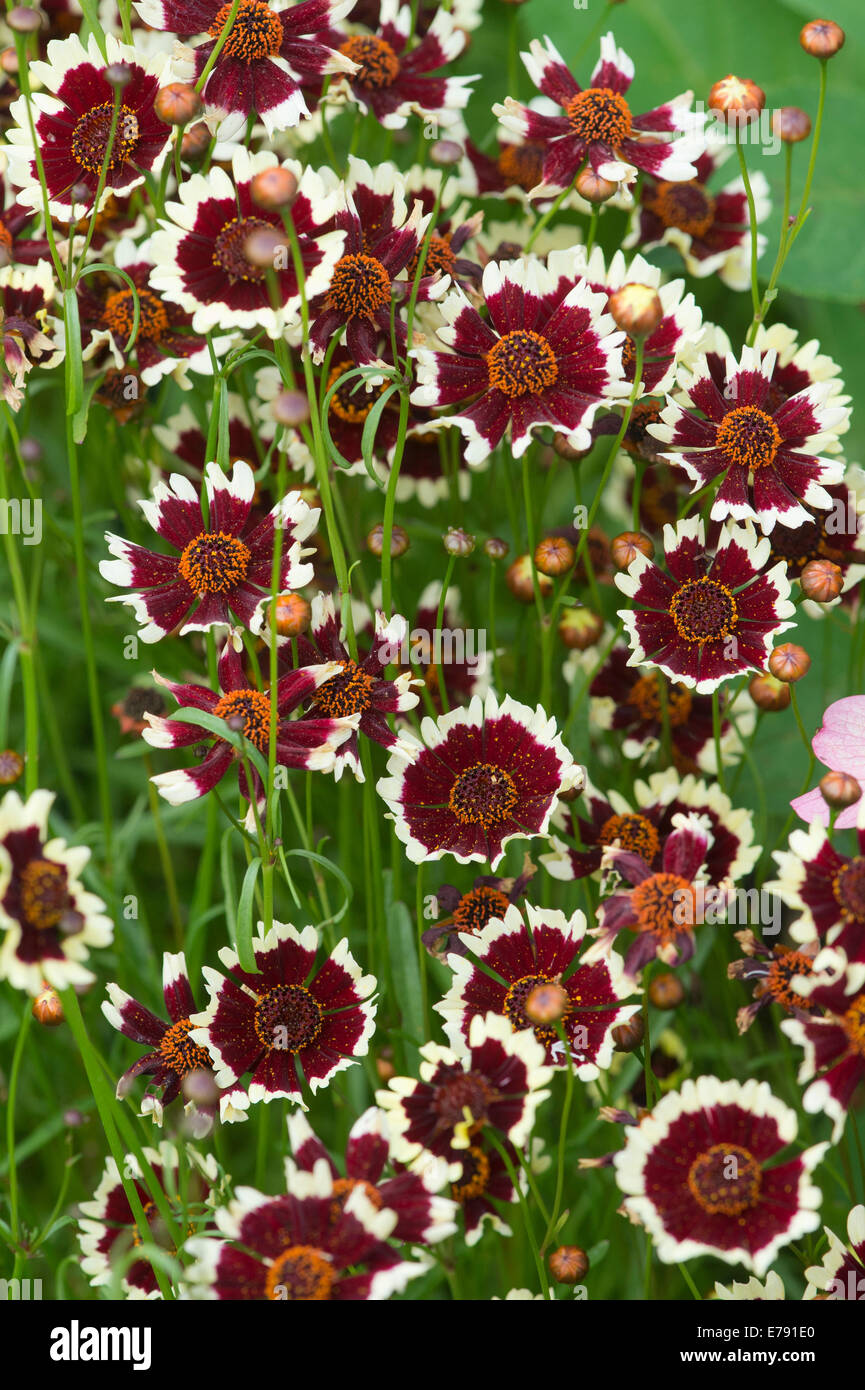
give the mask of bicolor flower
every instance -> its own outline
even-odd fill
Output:
[[[561,108],[562,115],[546,116],[508,97],[504,104],[492,107],[502,124],[524,139],[543,141],[546,147],[541,180],[531,194],[537,199],[570,187],[585,163],[600,177],[627,187],[641,171],[668,181],[691,180],[696,172],[693,160],[701,151],[703,118],[690,110],[692,93],[685,93],[643,115],[634,115],[626,97],[634,75],[634,65],[609,32],[601,40],[600,60],[593,71],[588,88],[582,90],[550,39],[534,40],[522,58],[534,86]]]
[[[434,721],[427,717],[420,726],[424,744],[412,738],[410,752],[395,750],[388,763],[387,774],[376,786],[393,816],[397,838],[405,844],[407,857],[415,863],[452,854],[459,862],[488,861],[494,870],[511,840],[545,834],[560,793],[582,786],[583,773],[561,741],[554,722],[539,706],[534,710],[507,697],[500,704],[490,691],[483,700],[475,696],[468,707],[454,710]]]
[[[437,907],[448,915],[421,934],[421,940],[432,955],[443,956],[450,952],[465,955],[468,951],[462,940],[463,935],[476,936],[495,918],[502,919],[511,905],[516,904],[524,894],[536,870],[529,857],[525,856],[523,872],[516,878],[511,879],[490,875],[478,876],[470,889],[462,892],[451,884],[443,884],[435,894]]]
[[[166,70],[167,54],[158,54],[146,62],[139,62],[136,50],[107,35],[105,57],[91,34],[86,49],[76,35],[48,43],[48,61],[30,63],[30,81],[36,89],[29,100],[22,94],[9,110],[16,125],[6,134],[9,145],[9,179],[20,189],[19,202],[32,209],[42,209],[43,200],[29,115],[32,100],[36,139],[41,155],[52,216],[71,221],[92,211],[103,170],[106,175],[97,213],[111,195],[123,195],[144,182],[147,174],[158,174],[166,157],[171,136],[170,128],[155,115],[154,103]],[[105,70],[111,65],[122,65],[131,76],[120,90],[108,81]]]
[[[171,474],[170,484],[157,483],[151,500],[138,501],[149,525],[180,554],[166,556],[106,532],[110,553],[117,558],[100,563],[100,573],[108,582],[133,591],[109,600],[130,605],[141,627],[138,636],[145,643],[154,643],[180,626],[181,634],[239,622],[255,634],[263,629],[263,606],[270,596],[277,529],[281,534],[279,589],[299,589],[313,580],[312,566],[303,560],[303,542],[313,534],[320,511],[310,509],[297,490],[282,498],[261,522],[250,517],[255,491],[255,478],[249,464],[238,460],[229,476],[215,463],[206,464],[204,475],[209,520],[203,517],[200,492],[183,474]]]
[[[498,1014],[517,1035],[533,1033],[550,1065],[566,1066],[565,1045],[569,1050],[576,1075],[583,1081],[595,1080],[611,1063],[613,1052],[612,1029],[639,1012],[639,1005],[619,1002],[633,990],[623,977],[621,959],[613,953],[590,962],[585,956],[586,918],[579,910],[569,919],[561,912],[525,904],[525,919],[517,907],[509,905],[502,920],[494,918],[480,932],[461,935],[466,954],[448,957],[455,976],[451,988],[435,1009],[443,1016],[446,1035],[455,1051],[465,1047],[477,1016]],[[566,1042],[562,1041],[555,1023],[537,1023],[531,1018],[532,996],[554,989],[558,993],[561,1011],[560,1023]]]
[[[483,318],[459,288],[446,296],[440,307],[446,324],[436,332],[449,351],[414,348],[418,383],[411,401],[424,407],[458,407],[457,414],[437,419],[436,425],[458,426],[468,440],[464,455],[469,465],[485,461],[509,431],[513,456],[523,456],[536,429],[550,426],[563,434],[575,449],[589,449],[591,441],[590,427],[598,410],[631,393],[623,375],[622,348],[624,337],[606,311],[607,294],[596,294],[574,272],[569,289],[558,272],[532,257],[518,261],[486,265],[481,286],[489,318]]]
[[[687,473],[695,492],[718,480],[719,484],[710,512],[712,519],[756,519],[767,535],[779,521],[793,527],[812,521],[808,507],[827,510],[833,503],[825,485],[840,482],[844,463],[821,455],[836,426],[847,418],[844,408],[834,403],[831,383],[816,384],[774,405],[771,390],[776,354],[744,346],[740,362],[728,355],[723,388],[713,378],[704,358],[695,364],[689,381],[661,412],[661,423],[648,425],[649,432],[671,448],[662,456]]]
[[[48,238],[32,235],[36,213],[33,207],[27,206],[13,198],[10,203],[8,183],[4,175],[0,172],[0,266],[15,265],[34,265],[40,260],[47,260],[50,256]]]
[[[865,1078],[865,964],[861,958],[851,962],[842,950],[830,946],[817,954],[810,975],[795,977],[794,984],[816,1012],[810,1017],[793,1018],[781,1023],[781,1030],[805,1052],[798,1076],[800,1084],[809,1083],[801,1100],[807,1114],[827,1114],[833,1121],[832,1143],[837,1144],[841,1138],[854,1094]]]
[[[761,1278],[773,1263],[779,1249],[818,1228],[821,1193],[809,1178],[829,1146],[822,1143],[789,1157],[783,1156],[797,1137],[796,1113],[774,1096],[766,1082],[722,1082],[712,1075],[684,1081],[681,1091],[666,1094],[640,1124],[625,1128],[625,1147],[613,1157],[617,1182],[625,1195],[624,1211],[647,1229],[662,1263],[679,1263],[701,1255],[712,1255],[729,1264],[743,1264]]]
[[[759,1012],[774,1002],[787,1013],[796,1016],[812,1012],[812,1008],[807,998],[797,992],[794,981],[799,977],[809,977],[812,973],[818,943],[814,940],[797,949],[784,945],[769,946],[758,939],[749,928],[735,934],[745,954],[744,958],[730,963],[728,967],[728,977],[754,986],[752,1003],[738,1009],[736,1022],[739,1033],[743,1034],[751,1027]]]
[[[768,537],[758,540],[750,523],[740,527],[726,522],[714,553],[706,551],[704,522],[697,516],[663,528],[666,571],[640,553],[625,574],[616,574],[615,584],[632,600],[633,608],[619,611],[631,643],[630,665],[654,667],[702,695],[748,670],[764,670],[776,635],[793,626],[794,605],[789,601],[790,587],[783,561],[766,571],[770,547]]]
[[[865,955],[865,826],[859,823],[857,831],[858,854],[853,857],[840,853],[832,844],[826,827],[815,815],[806,831],[797,828],[790,836],[788,849],[774,852],[779,874],[774,882],[766,884],[767,891],[775,893],[789,906],[802,914],[791,924],[790,933],[794,941],[806,943],[817,941],[837,947],[853,959]]]
[[[228,458],[234,462],[243,461],[256,471],[262,466],[267,457],[271,441],[276,431],[275,420],[264,411],[251,417],[247,404],[240,395],[228,391],[226,398],[228,413]],[[207,433],[189,406],[184,403],[177,412],[163,421],[153,422],[153,433],[161,445],[196,474],[203,474],[207,461]]]
[[[823,1229],[829,1241],[829,1248],[820,1265],[806,1268],[805,1275],[807,1283],[803,1299],[807,1301],[822,1298],[831,1301],[852,1300],[865,1301],[865,1205],[859,1204],[849,1212],[846,1229],[847,1239],[846,1243],[827,1227]]]
[[[835,701],[826,708],[821,725],[812,740],[812,748],[818,760],[831,770],[845,772],[865,784],[865,695],[852,695]],[[818,786],[793,800],[791,804],[800,818],[810,823],[816,821],[827,827],[830,821],[830,810]],[[858,826],[864,803],[861,799],[840,811],[834,823],[838,830]],[[865,917],[865,902],[863,902],[863,917]]]
[[[85,888],[81,877],[90,859],[90,850],[83,846],[67,846],[65,839],[50,837],[48,818],[55,795],[39,789],[25,801],[12,789],[0,800],[0,979],[7,979],[13,987],[37,996],[45,982],[57,989],[91,984],[95,977],[85,966],[91,948],[107,947],[112,942],[113,926],[102,900]]]
[[[19,410],[24,400],[24,387],[28,376],[35,364],[47,369],[57,365],[64,356],[62,343],[55,338],[55,325],[49,321],[48,311],[53,304],[55,289],[50,263],[43,261],[34,266],[7,266],[0,269],[0,386],[0,395],[13,411]]]
[[[210,1051],[219,1085],[228,1088],[249,1072],[248,1094],[251,1104],[285,1098],[303,1107],[302,1086],[315,1093],[366,1054],[375,1024],[375,977],[363,974],[343,939],[325,959],[317,960],[321,943],[315,928],[308,926],[299,931],[293,925],[276,922],[265,937],[262,923],[252,945],[258,972],[250,973],[241,968],[237,954],[226,946],[218,953],[227,975],[205,966],[203,972],[211,998],[207,1010],[192,1017],[191,1040]]]

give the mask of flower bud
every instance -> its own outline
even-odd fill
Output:
[[[791,643],[785,643],[771,651],[768,663],[769,670],[776,679],[788,683],[795,683],[806,675],[811,663],[811,659],[804,647]]]
[[[648,991],[650,1002],[657,1008],[664,1011],[677,1008],[682,1002],[684,998],[684,988],[680,980],[672,972],[666,971],[654,976],[649,985]]]
[[[111,63],[104,70],[104,78],[113,88],[122,90],[129,84],[133,77],[132,69],[125,63]]]
[[[756,119],[765,106],[765,92],[749,79],[741,79],[729,73],[725,78],[715,83],[710,90],[708,104],[709,109],[727,115],[734,115],[738,118],[745,118],[738,123],[750,124],[751,120]]]
[[[289,428],[296,428],[305,423],[309,418],[309,405],[308,398],[305,392],[288,390],[282,392],[273,399],[270,406],[270,412],[274,420],[279,424]]]
[[[295,175],[288,169],[277,165],[263,169],[252,178],[250,192],[253,201],[257,206],[273,211],[291,206],[297,196],[298,188],[298,181]]]
[[[394,1064],[388,1059],[384,1057],[378,1057],[375,1062],[376,1071],[380,1079],[385,1082],[389,1081],[396,1074]]]
[[[41,1024],[46,1027],[57,1027],[65,1021],[61,1002],[56,990],[46,985],[33,1001],[32,1010],[33,1017]]]
[[[797,143],[807,138],[811,130],[811,120],[807,113],[800,108],[789,106],[775,109],[772,116],[772,127],[773,133],[784,142],[790,144]]]
[[[22,437],[20,441],[19,449],[21,457],[25,463],[32,464],[38,463],[42,460],[43,454],[42,447],[38,439],[28,435]]]
[[[14,76],[18,71],[18,62],[17,51],[13,48],[5,48],[0,55],[0,69],[8,76]]]
[[[537,985],[528,992],[524,1004],[524,1013],[536,1025],[550,1025],[560,1020],[565,1016],[569,1003],[569,997],[561,985],[552,982]]]
[[[0,786],[8,786],[19,780],[24,770],[24,759],[16,750],[7,749],[0,752]]]
[[[572,569],[575,561],[575,549],[565,537],[550,536],[543,539],[537,546],[534,553],[534,560],[537,571],[551,578],[559,577]]]
[[[567,435],[561,432],[556,432],[553,437],[552,448],[559,457],[568,461],[578,461],[584,459],[592,449],[578,449],[571,444]]]
[[[663,308],[656,290],[649,286],[636,283],[627,283],[610,295],[607,306],[617,326],[634,339],[646,338],[657,329],[663,318]]]
[[[204,107],[200,96],[191,85],[173,81],[158,91],[154,101],[154,113],[163,123],[175,126],[184,126],[196,120]]]
[[[443,139],[434,142],[430,149],[430,157],[433,163],[441,167],[456,165],[461,160],[463,153],[462,147],[454,141]]]
[[[761,709],[768,712],[775,712],[785,709],[790,703],[791,697],[789,684],[778,680],[773,674],[758,674],[753,677],[749,684],[749,692],[754,703]]]
[[[557,1283],[572,1285],[581,1281],[589,1270],[589,1258],[583,1250],[574,1246],[562,1246],[550,1255],[549,1260],[550,1271]]]
[[[846,36],[844,30],[835,22],[821,19],[811,21],[804,26],[800,33],[800,44],[807,53],[820,59],[828,59],[838,52],[844,44]]]
[[[525,553],[514,560],[506,572],[506,582],[512,594],[521,602],[529,604],[534,602],[535,593],[533,579],[533,569],[531,557]],[[542,596],[550,595],[553,587],[552,582],[547,576],[539,573],[538,578],[539,589]]]
[[[615,537],[611,544],[611,556],[618,569],[627,570],[640,553],[650,560],[654,553],[654,545],[649,536],[641,532],[624,532]]]
[[[639,1048],[642,1044],[645,1032],[645,1027],[642,1015],[638,1013],[625,1023],[612,1028],[611,1035],[617,1051],[627,1053]]]
[[[508,554],[510,548],[507,542],[498,537],[490,537],[482,543],[484,552],[490,560],[495,561],[502,559]]]
[[[184,160],[194,162],[202,158],[209,147],[212,139],[212,134],[205,122],[201,121],[191,126],[184,131],[181,142],[181,155]]]
[[[247,236],[243,243],[243,254],[250,264],[265,269],[275,269],[277,257],[283,254],[287,244],[284,232],[276,227],[258,227]]]
[[[299,593],[287,592],[277,596],[270,609],[270,622],[280,636],[296,637],[308,629],[311,616],[310,604]]]
[[[800,581],[803,594],[810,600],[820,603],[828,603],[838,597],[843,587],[843,572],[839,566],[826,559],[808,561],[801,572]]]
[[[587,608],[580,606],[566,608],[559,621],[557,629],[560,640],[567,648],[583,651],[595,645],[601,638],[604,628],[604,618]]]
[[[823,798],[830,807],[834,808],[843,809],[852,805],[859,801],[862,795],[862,788],[859,782],[851,775],[842,771],[829,770],[820,781],[819,786]]]
[[[443,545],[447,554],[455,557],[466,558],[473,552],[476,542],[475,537],[462,529],[449,527],[443,538]]]
[[[42,11],[34,7],[16,6],[6,14],[6,23],[14,32],[25,34],[36,32],[45,23],[45,16]]]
[[[409,548],[410,543],[408,534],[402,526],[394,525],[391,532],[390,552],[392,557],[398,557],[404,554]],[[384,549],[384,525],[378,524],[370,530],[367,536],[367,548],[374,556],[381,557]]]
[[[619,185],[598,175],[587,165],[578,175],[575,184],[576,190],[581,197],[591,204],[602,204],[612,197]]]

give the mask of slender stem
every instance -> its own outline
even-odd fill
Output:
[[[756,213],[756,206],[741,138],[741,127],[737,120],[735,131],[736,150],[748,205],[751,252],[751,292],[754,317],[755,322],[760,314],[760,299],[757,266],[758,254],[758,231]]]

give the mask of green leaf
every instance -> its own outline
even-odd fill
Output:
[[[376,435],[380,419],[389,399],[399,388],[398,383],[393,383],[382,394],[373,406],[364,424],[362,435],[361,446],[364,465],[371,479],[381,491],[385,491],[385,483],[375,471],[373,460],[373,452]]]
[[[242,884],[235,922],[235,947],[241,968],[250,973],[259,973],[252,944],[253,930],[253,912],[256,881],[262,865],[261,857],[255,857],[249,864]]]
[[[394,994],[399,1003],[400,1015],[404,1032],[411,1041],[406,1043],[407,1063],[411,1069],[417,1065],[419,1047],[424,1038],[424,1023],[420,972],[414,926],[407,906],[401,901],[390,902],[387,908],[387,934],[389,953],[389,966],[393,982]]]

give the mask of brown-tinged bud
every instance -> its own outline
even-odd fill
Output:
[[[121,90],[129,84],[134,75],[131,68],[127,64],[121,63],[111,63],[104,70],[105,80],[116,89]]]
[[[765,105],[766,97],[762,89],[749,79],[741,79],[729,73],[727,76],[713,85],[709,93],[708,104],[709,109],[727,115],[736,115],[739,124],[747,124],[758,117]]]
[[[559,621],[557,629],[560,639],[567,648],[583,651],[595,645],[601,638],[604,628],[604,618],[587,608],[580,606],[566,608]]]
[[[82,181],[73,184],[70,189],[70,201],[73,207],[87,208],[93,203],[93,193],[89,186]]]
[[[534,559],[537,570],[548,577],[556,578],[571,570],[575,562],[576,554],[573,546],[565,537],[549,536],[539,542],[534,553]]]
[[[663,319],[663,309],[660,298],[656,290],[649,286],[632,282],[622,286],[609,297],[608,309],[618,327],[622,329],[631,337],[636,339],[645,338],[655,331]]]
[[[525,554],[516,558],[511,564],[506,572],[506,582],[512,594],[521,602],[531,605],[535,600],[532,559],[529,555]],[[537,577],[541,595],[545,596],[551,593],[553,586],[552,581],[545,575],[539,573]]]
[[[824,775],[819,784],[820,790],[824,799],[830,807],[843,809],[852,805],[859,801],[862,795],[862,788],[859,782],[851,775],[842,771],[829,771]]]
[[[586,201],[592,204],[602,204],[611,198],[616,191],[618,185],[598,175],[587,165],[578,175],[575,184],[576,191]]]
[[[184,126],[196,121],[203,109],[202,99],[193,86],[179,82],[173,82],[160,89],[154,101],[154,113],[163,123],[175,126]]]
[[[567,435],[561,432],[556,432],[553,437],[552,448],[559,457],[567,461],[578,461],[583,459],[591,452],[591,448],[587,449],[578,449],[571,444]]]
[[[408,534],[405,529],[397,525],[392,526],[390,550],[392,557],[398,557],[404,554],[409,548],[410,542]],[[384,550],[384,525],[378,524],[370,530],[367,536],[367,548],[374,556],[381,557]]]
[[[298,194],[298,178],[288,169],[277,165],[262,170],[251,180],[250,193],[253,201],[260,207],[273,211],[291,206]]]
[[[538,984],[530,990],[524,1001],[524,1012],[533,1024],[549,1026],[564,1018],[570,1002],[568,994],[562,986],[554,982]]]
[[[271,403],[270,412],[274,420],[279,424],[289,428],[296,428],[305,423],[309,418],[309,404],[306,392],[287,390],[276,396]]]
[[[772,116],[772,131],[784,142],[790,144],[797,143],[807,138],[811,130],[811,120],[807,113],[800,108],[791,106],[775,109]]]
[[[803,594],[810,600],[820,603],[828,603],[838,597],[842,590],[844,577],[842,569],[830,560],[820,559],[808,562],[801,572],[800,581]]]
[[[385,1082],[389,1081],[396,1074],[394,1064],[386,1058],[382,1057],[378,1057],[375,1062],[376,1071],[380,1079]]]
[[[446,554],[460,558],[467,558],[475,550],[476,539],[473,535],[460,528],[449,527],[443,537],[443,544]]]
[[[490,560],[497,561],[506,557],[509,552],[509,546],[507,542],[501,538],[497,537],[489,537],[484,541],[483,546],[484,552]]]
[[[615,537],[611,544],[611,556],[618,569],[627,570],[640,553],[650,560],[654,554],[654,544],[649,536],[641,532],[624,532]]]
[[[24,759],[16,750],[8,749],[0,751],[0,785],[5,786],[11,785],[19,780],[24,770]]]
[[[18,33],[25,34],[36,32],[45,22],[45,16],[42,11],[34,7],[16,6],[6,14],[6,21],[9,28]]]
[[[181,142],[181,157],[187,161],[194,162],[202,158],[208,149],[212,139],[212,134],[206,123],[201,120],[184,131]]]
[[[628,1053],[641,1046],[645,1033],[645,1027],[642,1015],[638,1012],[629,1021],[613,1028],[611,1035],[617,1051]]]
[[[16,50],[13,48],[7,48],[0,53],[0,69],[9,76],[14,76],[18,71],[18,59]]]
[[[836,22],[820,19],[811,21],[804,26],[800,33],[800,44],[807,53],[820,59],[828,59],[838,52],[844,44],[846,36],[844,31]]]
[[[791,700],[790,685],[779,680],[771,674],[758,674],[753,677],[749,684],[749,692],[754,703],[761,709],[768,712],[775,712],[783,710],[789,706]]]
[[[195,1103],[198,1107],[215,1106],[219,1101],[221,1091],[215,1080],[213,1073],[203,1068],[195,1068],[184,1076],[182,1083],[182,1091],[186,1100]]]
[[[270,623],[280,636],[296,637],[308,629],[311,616],[311,610],[309,602],[299,594],[290,592],[278,595],[270,610]]]
[[[23,436],[20,441],[19,450],[24,463],[33,464],[40,462],[43,456],[43,452],[41,444],[37,439],[32,436]]]
[[[650,1002],[657,1008],[661,1010],[668,1010],[677,1008],[682,1002],[684,998],[684,988],[677,976],[671,972],[667,971],[654,976],[649,985],[648,991]]]
[[[550,1272],[558,1283],[570,1285],[579,1283],[587,1274],[589,1267],[589,1258],[583,1250],[574,1246],[562,1246],[550,1255],[549,1260]]]
[[[285,254],[287,243],[285,232],[276,227],[258,227],[247,236],[243,243],[243,254],[252,265],[265,269],[275,269],[277,258]]]
[[[463,153],[462,147],[454,141],[443,139],[434,142],[430,149],[430,157],[433,163],[441,167],[447,167],[457,164],[461,160]]]
[[[87,1123],[87,1116],[79,1110],[75,1109],[70,1109],[63,1112],[63,1123],[68,1128],[79,1128]]]
[[[35,998],[32,1007],[32,1016],[41,1024],[46,1027],[57,1027],[65,1021],[62,1005],[57,990],[45,985],[42,990]]]
[[[797,682],[806,675],[811,663],[811,659],[805,648],[793,643],[784,643],[771,652],[768,663],[769,670],[775,678],[788,684]]]

